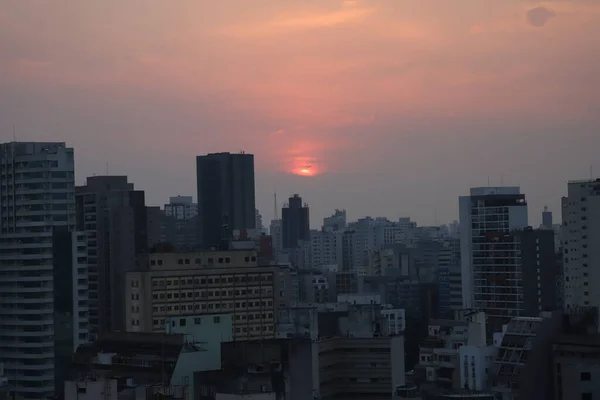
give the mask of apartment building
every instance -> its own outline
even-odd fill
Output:
[[[597,243],[600,232],[600,179],[592,180],[573,181],[568,183],[568,196],[562,198],[562,217],[563,225],[561,233],[563,246],[564,293],[564,301],[566,310],[575,310],[579,308],[594,307],[600,307],[600,290],[598,290],[598,282],[600,282],[600,273],[596,267],[600,261],[600,248]]]
[[[4,363],[5,373],[13,399],[45,399],[55,394],[55,380],[61,374],[55,369],[64,348],[71,353],[78,343],[87,342],[87,269],[84,244],[80,240],[82,235],[72,233],[75,225],[74,150],[61,142],[12,142],[0,144],[0,266],[0,363]],[[63,329],[66,321],[73,329]]]
[[[280,275],[281,268],[275,265],[259,266],[256,250],[251,250],[150,254],[148,270],[127,273],[126,282],[126,296],[127,332],[164,332],[166,319],[178,316],[232,314],[233,320],[233,334],[235,340],[247,340],[271,338],[275,335],[274,315],[278,306],[288,301],[288,289],[291,285],[285,281],[286,274]]]

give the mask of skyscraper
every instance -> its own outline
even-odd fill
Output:
[[[288,205],[282,208],[282,245],[284,249],[293,249],[298,247],[300,241],[308,241],[310,238],[309,215],[309,210],[308,206],[302,203],[302,199],[298,194],[294,194],[289,200]]]
[[[594,180],[573,181],[568,183],[568,196],[562,198],[562,218],[563,224],[562,228],[564,285],[564,299],[565,307],[570,310],[589,307],[600,307],[600,270],[598,266],[600,262],[600,247],[598,243],[600,236],[600,179]]]
[[[129,183],[126,176],[95,176],[87,178],[86,185],[77,187],[76,203],[77,207],[77,229],[87,233],[89,259],[88,260],[90,279],[90,325],[93,335],[124,329],[124,276],[127,271],[145,266],[148,247],[147,210],[145,203],[145,193],[141,190],[135,190],[133,183]]]
[[[196,161],[197,169],[197,186],[198,196],[199,236],[200,245],[204,248],[219,247],[224,239],[228,241],[233,230],[255,229],[256,220],[254,167],[254,156],[249,154],[214,153],[197,157]]]
[[[63,143],[47,142],[12,142],[0,145],[0,332],[0,363],[4,362],[5,372],[16,399],[45,399],[55,393],[55,379],[60,375],[55,369],[55,363],[65,350],[70,355],[80,343],[87,341],[87,269],[84,236],[74,233],[75,222],[74,151]]]
[[[521,268],[520,239],[511,233],[515,230],[521,230],[528,226],[527,204],[525,198],[518,187],[484,187],[471,189],[470,196],[463,196],[459,198],[461,266],[463,297],[463,308],[484,311],[491,320],[495,318],[499,321],[508,320],[513,316],[523,315],[522,272]],[[491,329],[497,328],[493,322],[489,324]]]

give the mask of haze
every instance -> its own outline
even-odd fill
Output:
[[[195,156],[209,152],[242,150],[256,155],[257,203],[266,221],[272,217],[274,190],[280,199],[297,192],[310,204],[313,225],[335,208],[346,208],[350,216],[411,216],[423,225],[457,219],[457,198],[472,186],[500,184],[520,185],[529,198],[532,223],[546,202],[560,218],[559,198],[566,192],[566,180],[590,177],[590,165],[600,175],[598,152],[600,145],[600,5],[596,2],[569,2],[396,0],[350,1],[308,0],[133,0],[80,2],[69,0],[27,1],[0,0],[0,131],[2,141],[13,140],[13,125],[18,140],[64,140],[75,147],[77,183],[96,173],[129,174],[137,188],[145,189],[149,204],[163,205],[172,194],[195,194]]]

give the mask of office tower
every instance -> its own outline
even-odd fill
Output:
[[[548,211],[548,207],[544,205],[544,210],[542,213],[542,222],[541,227],[544,229],[553,229],[553,216],[551,211]]]
[[[178,196],[169,198],[171,203],[164,205],[164,214],[162,219],[161,236],[161,241],[172,244],[177,251],[191,251],[198,247],[198,205],[194,203],[191,196]]]
[[[93,337],[106,332],[124,329],[124,272],[144,266],[148,248],[147,210],[144,191],[134,189],[133,183],[129,183],[126,176],[88,176],[85,186],[77,187],[76,201],[77,205],[77,229],[86,233],[87,237],[90,298],[90,326]]]
[[[598,266],[600,262],[600,247],[598,243],[600,236],[600,179],[592,180],[573,181],[568,183],[568,196],[562,198],[562,219],[563,223],[562,230],[564,282],[564,297],[565,307],[569,310],[585,307],[600,307],[600,270]]]
[[[554,234],[553,230],[527,228],[521,231],[515,231],[514,234],[518,239],[521,251],[523,316],[536,317],[543,311],[554,311],[562,308],[558,298],[561,289],[558,285],[563,281],[560,275],[560,266],[557,262],[554,244]]]
[[[255,229],[255,192],[254,169],[254,156],[250,154],[215,153],[196,157],[197,171],[198,212],[199,216],[199,243],[205,249],[221,246],[223,241],[230,240],[233,230]]]
[[[189,253],[176,253],[150,254],[148,271],[127,273],[127,332],[164,332],[166,319],[170,317],[218,314],[232,314],[234,323],[234,340],[264,339],[274,337],[274,314],[289,284],[281,283],[280,267],[272,265],[260,266],[256,251],[216,251]]]
[[[302,203],[302,199],[297,193],[288,199],[288,205],[282,208],[282,244],[284,249],[292,249],[297,247],[300,241],[308,241],[310,238],[309,215],[309,210],[308,206]]]
[[[15,399],[46,399],[55,393],[55,363],[62,354],[63,344],[70,341],[74,347],[79,343],[87,340],[87,324],[86,319],[87,287],[85,257],[76,243],[79,236],[69,237],[75,225],[74,151],[63,143],[45,142],[13,142],[0,145],[0,277],[0,363],[4,363],[6,376]],[[64,237],[73,240],[72,247],[62,247]],[[73,318],[64,320],[69,313]],[[64,323],[72,324],[68,326],[58,326]]]
[[[522,286],[520,247],[518,240],[511,232],[528,226],[527,205],[525,198],[518,187],[481,187],[471,189],[470,196],[461,196],[459,200],[461,260],[461,270],[464,308],[484,311],[490,320],[496,318],[500,323],[510,317],[522,315],[522,294],[516,289]],[[489,323],[492,329],[497,328],[494,323]]]

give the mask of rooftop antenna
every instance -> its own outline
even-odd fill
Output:
[[[590,173],[590,180],[593,180],[593,165],[590,165],[589,169]]]
[[[278,218],[278,214],[277,201],[276,192],[274,192],[274,219],[277,220]]]
[[[500,179],[501,177],[500,181],[501,187],[503,184],[503,174],[501,174],[501,175]]]
[[[15,142],[17,141],[16,138],[16,129],[14,125],[13,126],[13,138]]]

